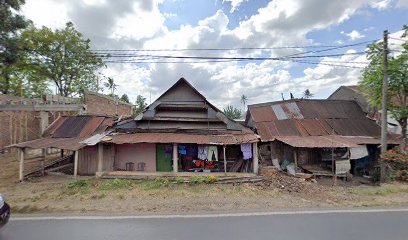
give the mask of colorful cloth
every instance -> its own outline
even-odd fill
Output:
[[[253,157],[252,152],[252,144],[250,143],[245,143],[247,144],[242,144],[240,145],[242,153],[243,153],[243,159],[246,160],[247,160]]]
[[[218,153],[217,146],[209,146],[208,148],[208,152],[207,159],[210,161],[218,161]]]
[[[208,152],[208,146],[202,145],[204,146],[198,146],[198,159],[203,160],[209,159],[207,158]]]
[[[179,146],[179,151],[178,149],[179,154],[184,155],[186,155],[186,146],[180,145]]]

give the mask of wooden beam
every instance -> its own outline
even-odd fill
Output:
[[[103,171],[103,145],[104,144],[100,143],[98,145],[98,165],[97,169],[99,169],[96,171],[101,172]]]
[[[19,180],[22,181],[24,180],[24,161],[25,149],[23,148],[18,148],[18,152],[20,160],[19,165]]]
[[[43,177],[45,174],[45,164],[47,153],[47,148],[43,148],[42,151],[43,160],[41,161],[42,173]]]
[[[259,165],[258,154],[258,149],[257,142],[256,142],[252,144],[253,148],[253,170],[254,174],[258,174]]]
[[[225,176],[227,172],[227,168],[226,153],[226,145],[223,145],[223,151],[224,165],[224,170]]]
[[[78,173],[78,151],[80,150],[76,150],[74,153],[74,176],[76,177]]]
[[[173,143],[173,172],[177,173],[178,171],[178,145],[177,143]]]

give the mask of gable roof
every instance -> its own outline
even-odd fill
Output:
[[[373,138],[378,138],[380,135],[380,128],[372,120],[368,119],[357,103],[353,101],[341,100],[325,100],[303,99],[293,99],[282,101],[265,103],[248,106],[249,110],[246,122],[252,121],[262,141],[272,141],[276,139],[283,138],[297,139],[310,137],[335,135],[340,136],[355,136]]]
[[[251,130],[228,118],[225,114],[212,104],[195,88],[184,78],[180,78],[179,80],[161,95],[131,122],[121,123],[117,124],[117,129],[122,129],[125,131],[172,131],[176,132],[200,130],[222,131],[227,130],[252,132]]]

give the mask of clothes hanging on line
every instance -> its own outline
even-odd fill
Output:
[[[207,158],[208,152],[208,146],[204,145],[200,145],[202,146],[198,146],[198,159],[203,160],[209,159]]]
[[[180,145],[179,146],[179,151],[178,149],[179,154],[184,155],[186,155],[186,146]]]
[[[243,159],[246,160],[247,160],[253,157],[252,152],[252,144],[250,143],[245,143],[240,145],[242,153],[243,153]]]
[[[209,146],[208,148],[208,152],[207,159],[210,161],[218,161],[218,153],[217,146]]]

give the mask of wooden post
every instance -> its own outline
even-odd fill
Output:
[[[273,167],[273,161],[272,163],[273,157],[273,150],[272,152],[273,148],[273,144],[274,143],[270,142],[270,151],[271,163]]]
[[[42,151],[43,160],[41,161],[42,173],[43,177],[45,174],[45,164],[47,153],[47,148],[43,148]]]
[[[65,157],[64,156],[64,149],[62,149],[60,150],[61,158]]]
[[[258,167],[259,169],[258,162],[258,151],[257,142],[256,142],[252,144],[253,148],[253,173],[257,175],[258,173]]]
[[[23,181],[24,179],[24,161],[25,149],[23,148],[18,148],[19,158],[20,156],[19,171],[19,181]]]
[[[176,173],[178,172],[178,145],[177,143],[173,143],[173,172]]]
[[[80,150],[76,150],[75,152],[74,150],[74,176],[76,177],[78,173],[78,151]]]
[[[98,165],[97,169],[99,169],[96,171],[101,172],[103,171],[103,145],[104,144],[100,143],[98,145]]]
[[[227,174],[227,167],[226,152],[226,145],[223,145],[223,151],[224,165],[224,172],[226,176]]]
[[[297,156],[298,158],[297,153],[298,149],[296,148],[294,148],[294,161],[296,169],[298,165],[298,161]]]

